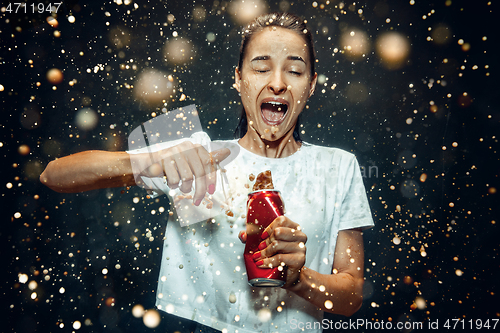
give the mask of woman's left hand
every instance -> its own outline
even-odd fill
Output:
[[[287,267],[287,271],[286,282],[283,288],[289,288],[297,283],[300,275],[300,271],[305,264],[306,256],[306,248],[305,244],[307,240],[306,234],[301,231],[300,225],[292,221],[287,216],[280,216],[273,221],[264,231],[261,236],[263,240],[259,246],[260,251],[254,253],[254,259],[260,268],[276,267],[280,265]],[[244,243],[246,240],[246,234],[241,232],[240,238]]]

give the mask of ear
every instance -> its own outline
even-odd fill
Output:
[[[309,97],[307,98],[310,98],[314,93],[317,81],[317,74],[316,72],[311,80],[310,87]]]
[[[235,70],[235,76],[234,74],[235,79],[235,83],[233,85],[234,88],[239,92],[240,92],[240,90],[241,76],[238,67],[236,67]]]

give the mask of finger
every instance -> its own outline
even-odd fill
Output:
[[[216,187],[217,175],[216,177],[217,166],[221,162],[225,160],[232,152],[227,148],[221,148],[223,149],[216,150],[210,153],[210,159],[209,170],[207,178],[207,185],[209,194],[214,194]]]
[[[262,233],[261,237],[262,239],[266,239],[274,233],[274,229],[278,227],[282,226],[286,223],[287,217],[283,216],[279,216],[267,227],[266,227]]]
[[[185,158],[183,154],[173,154],[172,157],[174,159],[180,179],[182,182],[180,189],[183,193],[189,193],[192,188],[192,182],[194,178],[189,164]]]
[[[272,268],[281,266],[284,267],[286,266],[293,269],[300,268],[305,265],[305,255],[297,254],[278,254],[272,257],[262,259],[256,263],[259,268]]]
[[[169,157],[163,159],[162,162],[164,172],[167,179],[167,186],[171,189],[176,189],[179,185],[180,179],[179,174],[176,167],[175,160]]]
[[[278,254],[290,254],[305,255],[306,251],[306,247],[304,242],[290,242],[274,240],[272,243],[265,247],[260,251],[260,255],[255,255],[255,258],[269,258],[274,256]]]
[[[272,234],[273,234],[274,230],[275,229],[279,227],[286,227],[290,228],[299,229],[300,231],[300,226],[296,223],[290,220],[288,217],[284,216],[279,216],[266,228],[262,234],[262,239],[266,238]]]
[[[307,239],[307,238],[306,234],[301,231],[302,230],[286,227],[276,227],[270,237],[270,242],[277,240],[291,242],[301,242],[306,243]]]
[[[276,239],[281,240],[291,241],[306,242],[308,237],[302,232],[302,229],[299,224],[295,223],[285,216],[280,216],[275,219],[263,232],[261,238],[267,240],[267,244],[269,244]]]
[[[222,148],[218,150],[216,150],[211,152],[212,157],[214,161],[214,163],[218,164],[219,163],[226,159],[229,155],[230,157],[231,151],[227,148]]]
[[[202,146],[196,145],[197,147],[196,149],[192,149],[186,152],[186,156],[195,180],[195,192],[193,197],[193,201],[196,206],[198,206],[204,197],[207,190],[206,177],[206,172],[204,164],[200,158],[199,151],[206,151]]]
[[[240,231],[238,235],[238,237],[242,243],[246,243],[247,239],[247,233],[244,231]]]
[[[205,176],[206,190],[209,194],[213,194],[215,192],[216,184],[216,167],[213,156],[207,152],[205,148],[200,145],[197,150],[202,164],[205,170]]]

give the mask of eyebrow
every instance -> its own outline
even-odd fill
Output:
[[[252,59],[251,62],[256,61],[261,61],[270,60],[271,57],[268,55],[263,55],[261,56],[257,56]],[[299,56],[288,56],[287,59],[289,60],[296,61],[300,61],[304,63],[305,65],[305,62],[303,58]]]

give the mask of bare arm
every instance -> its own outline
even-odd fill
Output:
[[[316,306],[327,312],[349,316],[353,315],[361,306],[362,302],[362,291],[364,280],[363,276],[364,266],[364,252],[362,232],[357,229],[339,231],[336,247],[332,274],[327,275],[319,273],[304,266],[301,270],[300,275],[299,282],[289,289],[309,301]]]
[[[256,253],[255,258],[259,267],[269,267],[270,263],[274,268],[284,262],[287,266],[287,281],[284,287],[305,299],[324,311],[349,316],[353,314],[360,308],[362,301],[362,289],[364,281],[363,275],[364,265],[364,253],[362,233],[359,229],[344,230],[339,232],[336,245],[332,274],[322,274],[304,266],[305,262],[307,237],[300,229],[299,225],[286,217],[280,216],[265,230],[269,236],[263,242],[268,246],[261,251]],[[241,240],[246,242],[246,233],[240,233]]]
[[[75,193],[97,189],[128,186],[136,185],[130,161],[129,154],[125,152],[111,152],[94,150],[96,151],[85,151],[57,159],[50,162],[40,176],[40,181],[47,186],[55,191],[62,193]]]
[[[60,158],[50,162],[40,176],[40,181],[53,190],[63,193],[75,193],[97,189],[138,185],[135,179],[141,180],[141,176],[150,177],[166,176],[168,187],[172,189],[179,187],[182,192],[187,193],[191,191],[192,183],[196,178],[196,187],[194,197],[194,204],[198,206],[206,193],[213,194],[215,190],[216,179],[215,170],[215,163],[222,161],[230,155],[230,149],[224,148],[209,153],[201,146],[186,141],[178,145],[152,153],[138,153],[130,154],[126,152],[86,151]]]

